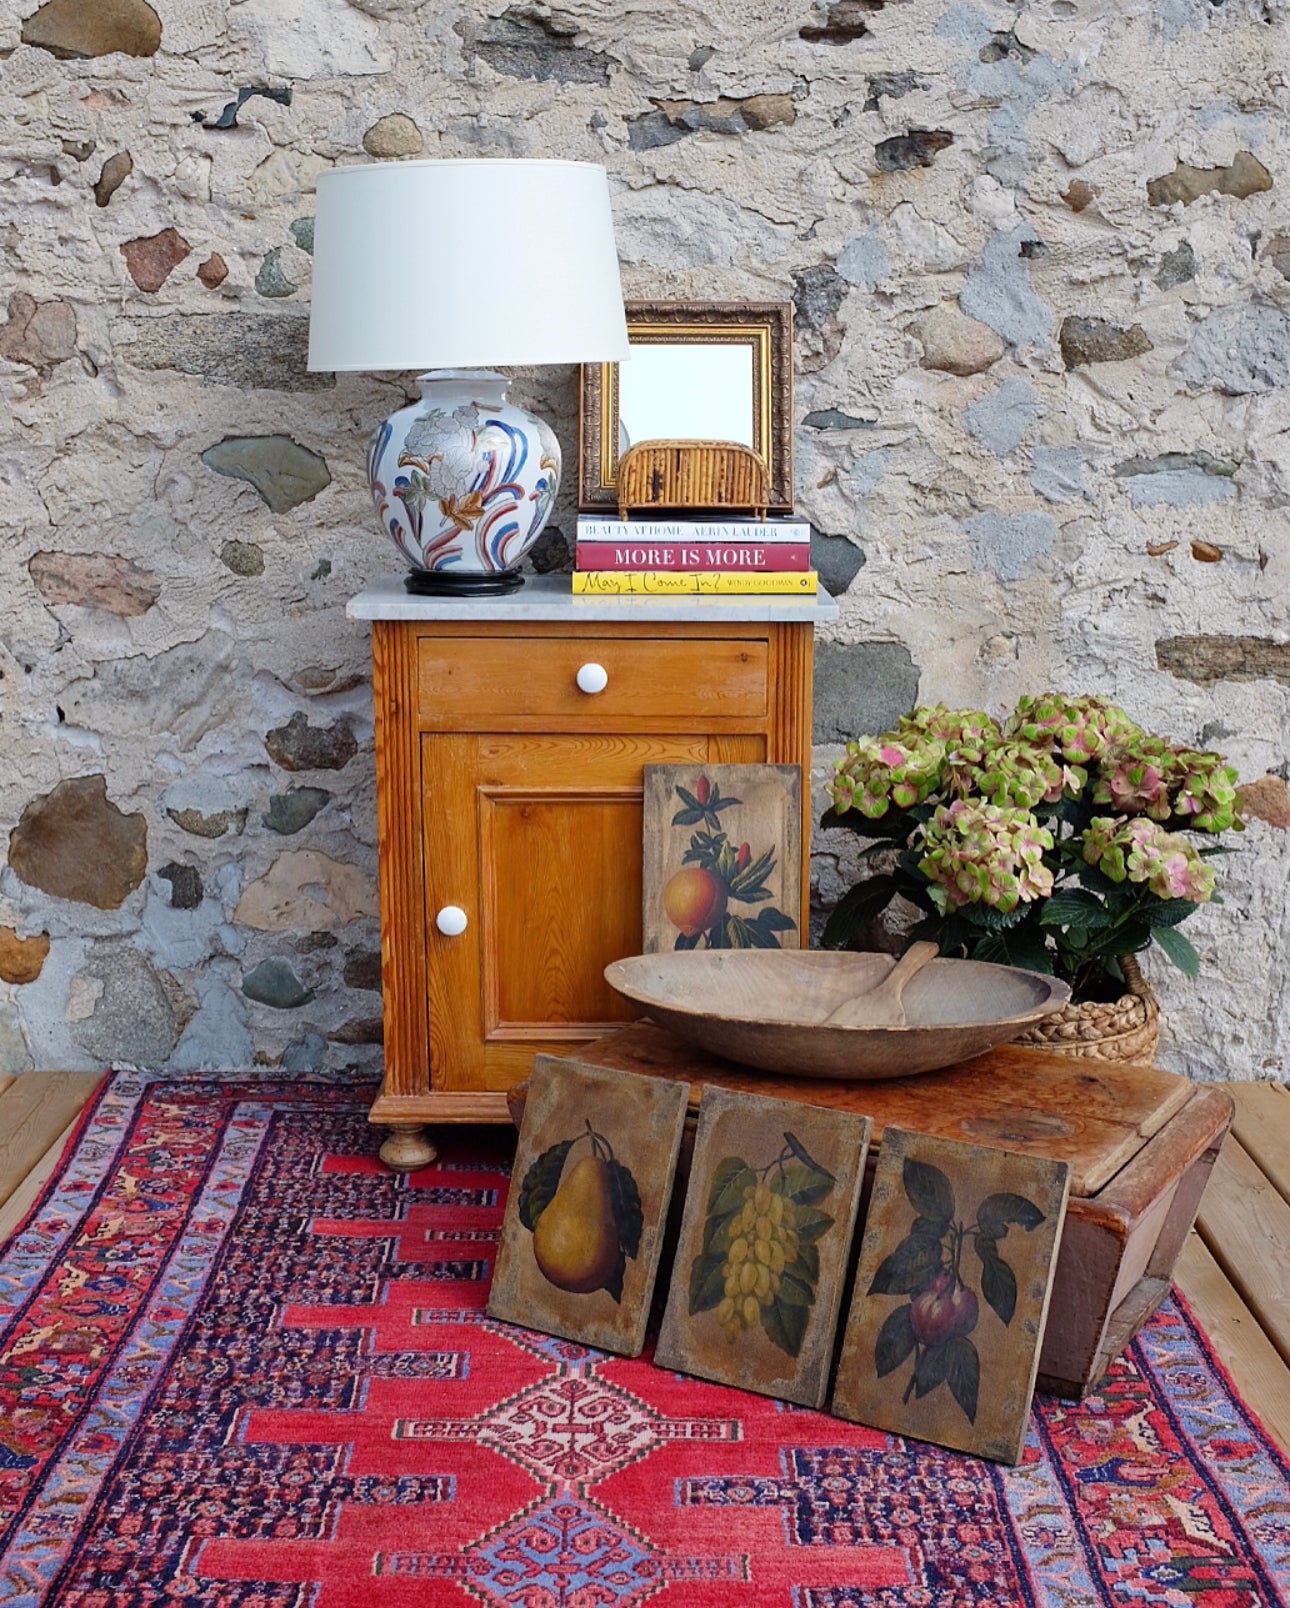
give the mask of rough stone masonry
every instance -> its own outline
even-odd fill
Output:
[[[1290,1078],[1290,797],[1290,59],[1287,0],[577,0],[95,0],[11,0],[0,23],[1,307],[0,842],[0,1070],[131,1061],[169,1067],[354,1064],[379,1056],[380,1004],[368,636],[343,616],[346,598],[397,563],[375,528],[362,477],[365,432],[412,393],[409,377],[308,375],[303,368],[316,174],[368,157],[553,156],[602,161],[610,171],[626,294],[653,298],[790,299],[796,303],[797,495],[842,614],[820,652],[817,767],[821,786],[845,735],[881,728],[917,699],[999,708],[1047,687],[1112,695],[1148,728],[1228,753],[1249,785],[1250,827],[1220,871],[1224,900],[1188,926],[1205,962],[1198,984],[1155,965],[1167,1021],[1166,1063],[1199,1076]],[[576,373],[522,373],[518,394],[576,443]],[[849,882],[846,846],[816,837],[815,891],[826,906]],[[488,249],[503,220],[445,219],[445,250]],[[567,490],[534,565],[567,565],[574,506]]]

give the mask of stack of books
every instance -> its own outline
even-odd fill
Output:
[[[741,518],[737,517],[634,518],[627,520],[584,514],[578,516],[573,590],[576,595],[612,595],[719,593],[748,594],[814,594],[818,588],[817,574],[810,566],[810,525],[794,517]]]

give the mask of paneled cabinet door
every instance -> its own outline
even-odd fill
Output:
[[[766,757],[764,736],[425,735],[420,739],[431,1089],[501,1091],[530,1073],[534,1052],[568,1053],[634,1014],[602,979],[605,964],[641,950],[642,771],[645,763],[756,762]]]

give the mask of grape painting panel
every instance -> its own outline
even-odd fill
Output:
[[[677,1253],[655,1360],[660,1365],[811,1406],[823,1405],[871,1125],[869,1118],[704,1086]]]

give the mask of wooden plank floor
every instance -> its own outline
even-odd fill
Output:
[[[1176,1280],[1240,1391],[1284,1451],[1290,1455],[1290,1091],[1278,1085],[1229,1084],[1238,1111],[1201,1204],[1196,1226],[1179,1260]],[[76,1117],[99,1083],[96,1074],[33,1071],[7,1083],[0,1077],[0,1242],[13,1232],[56,1167]]]

